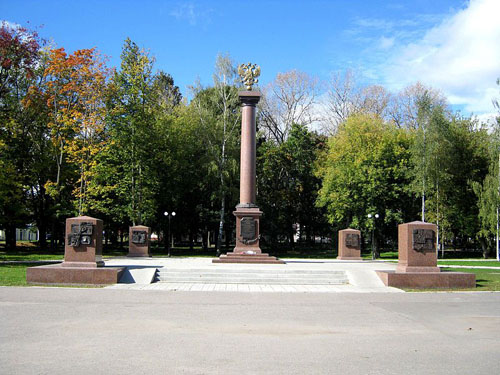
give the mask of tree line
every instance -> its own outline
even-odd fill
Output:
[[[72,53],[45,44],[34,31],[2,25],[0,32],[0,228],[5,230],[7,247],[15,248],[15,229],[33,222],[39,230],[40,246],[54,246],[63,239],[65,218],[81,214],[103,218],[107,240],[118,246],[129,225],[149,225],[155,233],[165,233],[168,224],[164,212],[177,212],[172,228],[177,237],[184,236],[191,245],[200,235],[206,247],[212,232],[218,252],[229,247],[235,223],[231,210],[238,204],[240,119],[238,92],[241,87],[233,60],[227,55],[217,55],[212,84],[204,87],[198,81],[190,87],[191,101],[184,98],[171,75],[154,69],[154,58],[129,39],[123,43],[120,67],[110,68],[96,49],[81,49]],[[293,70],[279,75],[264,88],[257,119],[257,200],[263,212],[264,246],[271,248],[293,248],[297,237],[302,244],[313,244],[318,237],[331,237],[337,230],[349,227],[360,228],[366,236],[374,230],[375,248],[396,248],[397,224],[420,219],[438,224],[440,244],[462,248],[482,248],[485,254],[493,248],[498,206],[500,137],[499,122],[489,127],[474,118],[451,112],[442,93],[418,83],[394,95],[380,86],[357,86],[352,73],[333,76],[330,82],[322,83],[304,73]]]

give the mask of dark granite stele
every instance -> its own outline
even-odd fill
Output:
[[[26,269],[26,279],[28,284],[56,285],[60,284],[79,285],[105,285],[117,283],[126,267],[105,267],[102,258],[102,246],[103,224],[102,220],[86,216],[78,216],[80,217],[68,218],[66,222],[65,254],[63,263],[59,264],[30,267]]]
[[[150,242],[151,228],[146,226],[133,226],[129,228],[129,253],[126,255],[129,257],[151,257]]]
[[[400,288],[423,289],[454,289],[475,288],[476,284],[476,279],[475,274],[460,272],[442,272],[437,265],[437,259],[435,243],[435,239],[436,225],[431,223],[416,221],[411,223],[400,224],[398,227],[398,265],[395,271],[376,271],[377,275],[386,286]]]
[[[355,229],[347,228],[338,232],[338,253],[337,260],[353,260],[362,261],[363,259],[361,256],[361,232]]]

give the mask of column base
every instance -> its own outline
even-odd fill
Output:
[[[347,256],[339,256],[335,259],[340,260],[360,260],[360,261],[364,259],[362,257],[358,257],[354,256],[353,257]]]
[[[275,257],[265,253],[236,252],[230,252],[212,260],[212,263],[237,263],[260,264],[286,264],[283,260],[278,259]]]

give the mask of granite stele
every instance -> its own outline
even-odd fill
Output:
[[[102,220],[86,216],[78,216],[80,217],[68,218],[66,222],[65,254],[63,263],[59,264],[34,267],[27,268],[26,277],[28,283],[35,284],[95,284],[97,285],[117,283],[124,269],[123,267],[105,267],[102,258],[102,247],[103,225]]]

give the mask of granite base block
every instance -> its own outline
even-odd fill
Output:
[[[262,264],[286,264],[283,260],[278,259],[265,253],[255,254],[250,254],[230,252],[212,260],[212,263],[239,263]]]
[[[450,272],[401,272],[401,273],[393,271],[376,271],[377,274],[382,281],[386,286],[400,288],[411,288],[418,289],[431,288],[442,289],[475,288],[476,284],[475,274],[470,273]]]
[[[363,258],[361,257],[355,257],[343,256],[339,256],[335,259],[340,260],[363,260]]]
[[[27,282],[30,284],[83,284],[94,285],[117,284],[125,268],[121,267],[64,267],[63,264],[57,264],[55,265],[47,265],[27,268],[26,273]]]

